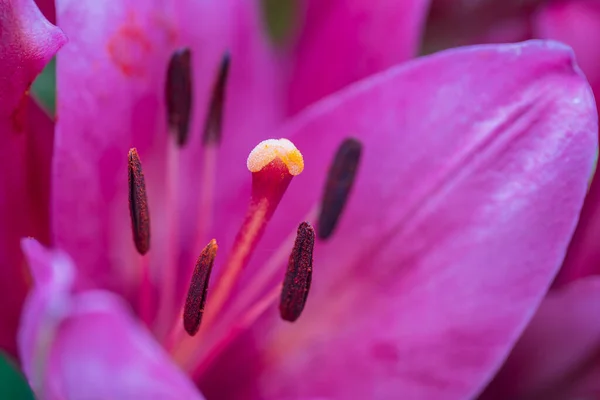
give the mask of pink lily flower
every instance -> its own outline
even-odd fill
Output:
[[[179,127],[184,108],[177,102],[177,113],[164,111],[165,73],[169,64],[185,89],[186,52],[168,60],[173,50],[153,54],[131,26],[163,24],[165,14],[116,12],[128,28],[110,27],[131,40],[110,41],[111,36],[75,35],[60,18],[67,15],[80,32],[101,25],[106,14],[72,1],[58,7],[58,22],[72,40],[58,58],[59,108],[54,166],[53,218],[56,245],[65,250],[48,250],[29,238],[22,243],[36,284],[24,310],[19,336],[20,356],[28,378],[41,398],[202,398],[185,373],[196,381],[207,398],[473,398],[492,378],[538,306],[563,259],[580,210],[597,147],[597,119],[592,92],[575,65],[569,49],[552,41],[457,49],[386,70],[318,102],[277,131],[277,136],[291,138],[304,157],[288,141],[263,143],[248,158],[249,175],[243,164],[253,144],[267,137],[243,107],[253,108],[252,102],[237,104],[247,124],[238,123],[236,88],[264,70],[234,79],[237,45],[263,36],[250,29],[230,44],[232,64],[224,109],[212,101],[208,130],[190,129],[188,143],[182,148],[167,132]],[[314,254],[306,224],[289,259],[315,273],[305,310],[294,324],[281,321],[271,309],[279,296],[284,265],[294,242],[296,226],[302,220],[318,221]],[[186,292],[174,278],[189,281],[193,264],[184,261],[212,236],[219,241],[219,256],[213,241],[202,252],[192,278],[191,300],[197,313],[183,313],[186,331],[198,329],[199,309],[207,308],[197,336],[180,335],[182,322],[177,305]],[[332,215],[322,194],[325,182],[342,183],[354,171],[358,172],[351,193],[345,204],[338,226],[324,224]],[[360,151],[360,164],[330,163],[341,143],[353,143]],[[300,313],[292,292],[280,305],[283,319],[294,319]],[[204,290],[213,261],[220,272],[208,292]],[[158,29],[143,31],[152,46],[162,43]],[[119,295],[128,299],[154,336],[136,319]],[[225,79],[218,79],[213,98],[222,99]],[[258,53],[241,59],[269,65]],[[193,178],[201,181],[202,197],[196,194]],[[176,101],[186,98],[188,90],[176,90]],[[125,154],[134,145],[139,151],[129,151],[129,184]]]

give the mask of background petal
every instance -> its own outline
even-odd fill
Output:
[[[427,22],[427,27],[423,40],[423,53],[430,53],[441,49],[465,45],[483,43],[500,43],[515,42],[530,39],[532,35],[531,17],[538,6],[547,0],[480,0],[476,1],[464,0],[433,0]]]
[[[595,371],[596,378],[600,364],[600,318],[596,309],[600,301],[600,277],[591,277],[570,284],[559,290],[551,291],[524,332],[501,370],[490,385],[482,395],[480,399],[505,399],[509,398],[530,399],[542,399],[592,398],[600,393],[600,385],[588,386],[585,378]]]
[[[3,89],[0,95],[0,131],[3,141],[0,151],[0,187],[3,193],[0,197],[0,218],[3,222],[0,234],[0,253],[3,261],[0,267],[0,289],[4,305],[0,310],[0,346],[14,355],[16,350],[15,335],[21,308],[28,285],[26,272],[18,242],[22,236],[35,235],[44,241],[48,241],[48,177],[49,159],[52,143],[52,123],[29,97],[28,90],[31,83],[58,49],[65,43],[66,39],[62,32],[45,19],[32,0],[0,1],[0,51],[3,61],[0,66],[0,82]]]
[[[325,4],[319,0],[300,0],[298,8],[305,12],[300,24],[297,41],[291,54],[292,72],[288,97],[289,110],[292,114],[351,83],[416,56],[429,4],[429,0],[410,0],[406,1],[382,0],[375,2],[367,0],[337,0],[329,1]]]
[[[343,136],[357,136],[364,144],[364,154],[354,192],[335,237],[315,249],[313,284],[303,316],[293,326],[267,316],[228,350],[202,379],[204,393],[229,398],[299,397],[378,398],[400,397],[427,399],[471,399],[495,373],[539,305],[564,256],[585,192],[597,145],[597,118],[591,90],[576,68],[570,50],[556,43],[536,41],[513,45],[483,46],[447,51],[388,70],[314,106],[279,134],[292,139],[304,154],[306,169],[291,185],[263,242],[266,247],[256,253],[252,268],[258,268],[273,251],[271,246],[292,230],[319,197],[328,165]]]
[[[23,245],[37,283],[28,298],[19,334],[19,346],[25,372],[35,390],[46,399],[75,399],[98,398],[131,399],[202,399],[192,383],[170,360],[158,343],[130,315],[130,311],[121,299],[108,291],[85,291],[74,294],[72,290],[75,268],[68,256],[60,251],[47,250],[32,240],[24,240]]]
[[[539,37],[555,39],[566,43],[574,49],[578,62],[589,81],[597,98],[600,93],[600,49],[596,46],[591,38],[600,35],[600,3],[592,0],[572,0],[567,2],[553,1],[548,3],[545,7],[541,8],[534,21],[534,26]],[[585,203],[578,226],[561,272],[557,278],[556,285],[561,285],[586,276],[600,273],[600,253],[597,244],[600,239],[600,178],[596,175]]]

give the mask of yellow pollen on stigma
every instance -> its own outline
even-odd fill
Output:
[[[270,139],[260,142],[250,153],[247,160],[247,167],[251,173],[258,172],[276,159],[279,158],[287,168],[289,173],[293,176],[299,175],[304,170],[304,161],[301,153],[290,140],[284,138],[280,139]]]

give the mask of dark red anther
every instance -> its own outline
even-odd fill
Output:
[[[315,238],[315,233],[313,227],[307,222],[302,222],[298,228],[294,247],[290,256],[282,290],[279,308],[280,312],[281,318],[287,321],[293,322],[297,320],[301,314],[305,306],[311,283],[312,277],[313,253]]]
[[[146,254],[150,246],[150,221],[147,197],[144,176],[139,156],[136,149],[132,147],[128,154],[128,173],[129,195],[129,205],[132,227],[133,238],[137,251],[142,255]]]
[[[319,239],[324,240],[331,236],[338,222],[348,198],[354,182],[360,160],[362,149],[362,145],[358,140],[351,138],[347,138],[339,147],[329,171],[323,195],[320,213],[318,219],[317,232]]]
[[[198,332],[204,312],[207,292],[209,281],[216,254],[218,248],[215,238],[209,242],[209,244],[203,250],[198,258],[192,277],[184,308],[183,319],[184,328],[189,335],[193,336]]]
[[[230,58],[229,54],[225,54],[222,59],[220,65],[217,78],[214,85],[210,102],[208,113],[206,118],[203,136],[203,145],[215,145],[220,143],[222,131],[223,110],[225,101],[225,92],[227,80],[229,72],[230,62]]]
[[[189,48],[184,48],[176,51],[172,54],[168,67],[166,81],[166,89],[165,91],[168,123],[170,131],[175,135],[175,140],[179,146],[184,146],[187,142],[189,135],[189,130],[192,102],[192,86],[191,54]]]

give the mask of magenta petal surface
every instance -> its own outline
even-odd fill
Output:
[[[0,233],[0,253],[3,261],[0,267],[0,288],[4,305],[0,311],[1,328],[0,333],[0,347],[14,355],[16,351],[15,338],[20,311],[28,285],[27,275],[19,245],[19,238],[26,235],[43,236],[44,240],[48,238],[47,195],[47,150],[51,149],[52,123],[31,100],[27,92],[31,83],[54,54],[66,41],[64,34],[45,19],[32,0],[0,1],[0,51],[2,58],[0,69],[0,80],[2,87],[0,98],[0,131],[3,141],[0,151],[0,187],[2,191],[0,198],[0,217],[3,229]]]
[[[319,0],[304,0],[299,2],[299,8],[304,12],[298,34],[298,39],[292,55],[293,70],[290,82],[289,102],[290,112],[295,113],[315,101],[338,90],[351,83],[387,68],[397,63],[408,60],[416,55],[429,5],[429,0],[407,0],[400,2],[393,0],[380,0],[376,2],[365,0],[332,0],[324,4]]]
[[[57,246],[71,254],[79,267],[95,285],[129,294],[132,284],[138,277],[136,254],[131,234],[130,220],[127,202],[127,152],[132,147],[136,147],[143,163],[148,193],[153,232],[151,249],[155,242],[166,242],[164,224],[165,172],[168,133],[164,108],[164,83],[168,59],[178,43],[174,12],[165,1],[120,1],[108,6],[105,2],[58,0],[57,5],[57,22],[71,40],[57,58],[57,123],[53,175],[53,230]]]
[[[358,84],[314,106],[278,135],[291,138],[304,155],[306,169],[290,186],[262,243],[277,243],[319,198],[327,167],[341,139],[352,134],[364,143],[363,161],[351,200],[333,239],[316,247],[312,287],[304,313],[294,325],[275,319],[274,309],[215,364],[203,380],[203,393],[244,398],[360,398],[469,399],[478,394],[496,372],[539,305],[564,256],[582,204],[597,145],[597,118],[590,88],[576,67],[570,49],[555,42],[534,41],[521,44],[471,47],[447,51],[391,69]],[[238,383],[224,394],[222,375]],[[263,255],[255,254],[255,265],[261,265]]]
[[[552,291],[544,301],[520,339],[500,372],[481,397],[482,400],[515,398],[524,399],[596,398],[600,393],[600,385],[596,379],[596,386],[590,386],[586,378],[595,373],[596,377],[600,366],[600,317],[597,311],[600,300],[600,277],[590,277],[570,284],[559,290]]]
[[[34,389],[47,400],[104,398],[109,399],[202,399],[193,384],[170,360],[158,343],[130,315],[130,310],[119,297],[109,292],[97,290],[73,293],[71,287],[76,276],[74,266],[68,256],[62,251],[45,249],[31,238],[23,241],[23,249],[28,258],[35,281],[35,286],[27,300],[19,335],[19,346],[25,372]]]

